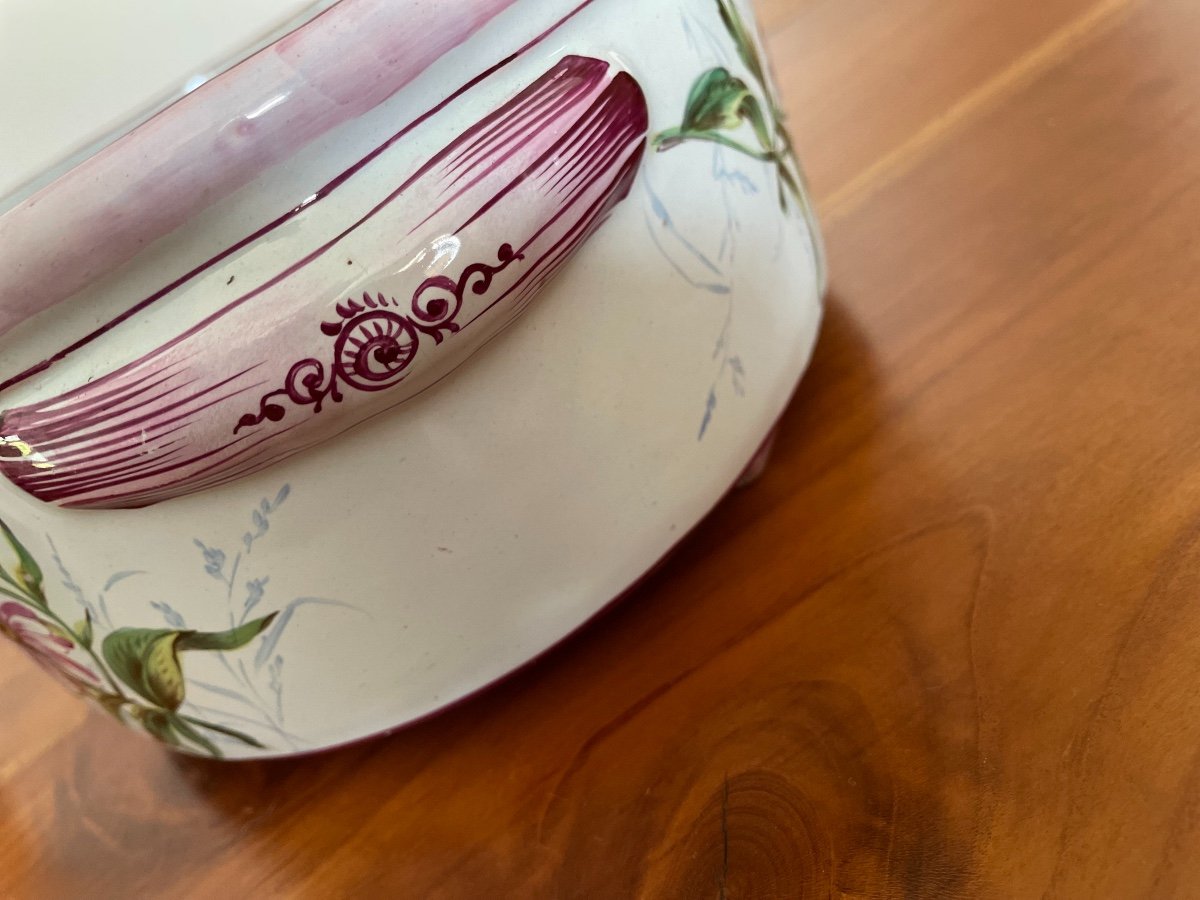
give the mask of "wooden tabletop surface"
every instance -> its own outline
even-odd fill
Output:
[[[302,761],[232,766],[180,759],[86,711],[8,647],[0,647],[0,898],[260,897],[571,898],[997,897],[1200,897],[1200,237],[1200,2],[1178,0],[761,0],[763,20],[827,231],[833,282],[826,327],[812,367],[784,421],[773,465],[757,486],[730,497],[636,595],[517,678],[444,715],[392,738]]]

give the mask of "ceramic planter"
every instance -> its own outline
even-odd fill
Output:
[[[218,51],[235,54],[180,97],[132,82],[31,155],[0,211],[0,629],[56,677],[125,723],[183,751],[234,758],[285,755],[328,747],[405,725],[495,681],[562,639],[636,582],[709,511],[753,461],[805,368],[817,331],[824,274],[816,225],[748,9],[732,0],[456,0],[435,6],[403,0],[346,0],[314,6],[259,0],[258,37],[227,48],[198,23],[183,56],[201,67]],[[59,78],[61,116],[70,117],[71,78]]]

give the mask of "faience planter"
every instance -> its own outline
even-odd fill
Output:
[[[219,3],[195,11],[166,64],[124,55],[103,98],[82,98],[85,58],[36,85],[47,116],[23,144],[0,147],[0,404],[0,630],[67,686],[125,723],[185,752],[239,758],[287,755],[330,747],[412,722],[502,677],[575,630],[649,571],[747,470],[790,397],[816,339],[824,274],[815,221],[747,8],[734,0],[451,0],[342,0],[334,5],[262,0],[243,9],[233,33],[218,28]],[[119,30],[108,17],[97,25],[87,52],[112,61]],[[9,34],[49,41],[45,12]],[[9,135],[20,108],[10,100],[0,124]]]

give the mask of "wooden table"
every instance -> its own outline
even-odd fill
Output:
[[[802,897],[1156,897],[1200,895],[1200,214],[1200,2],[1178,0],[761,0],[762,12],[827,229],[834,281],[826,329],[811,371],[784,421],[774,465],[756,487],[734,495],[634,597],[527,672],[448,714],[387,740],[296,763],[228,766],[178,759],[86,712],[8,647],[1,647],[0,897]]]

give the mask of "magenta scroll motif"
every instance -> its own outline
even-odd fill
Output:
[[[248,413],[240,419],[233,433],[268,422],[280,422],[288,413],[280,401],[286,400],[297,406],[311,406],[314,414],[321,412],[326,401],[342,402],[341,386],[364,392],[382,391],[400,384],[416,358],[423,336],[440,345],[447,335],[457,333],[461,328],[455,320],[462,308],[464,294],[469,288],[475,295],[486,295],[496,275],[523,257],[507,243],[498,250],[498,265],[479,263],[467,267],[457,282],[443,275],[429,277],[415,291],[408,314],[395,311],[402,305],[380,293],[364,293],[361,300],[348,300],[335,306],[339,320],[320,324],[322,333],[335,339],[329,364],[312,357],[296,362],[289,371],[283,387],[262,396],[258,413]]]

